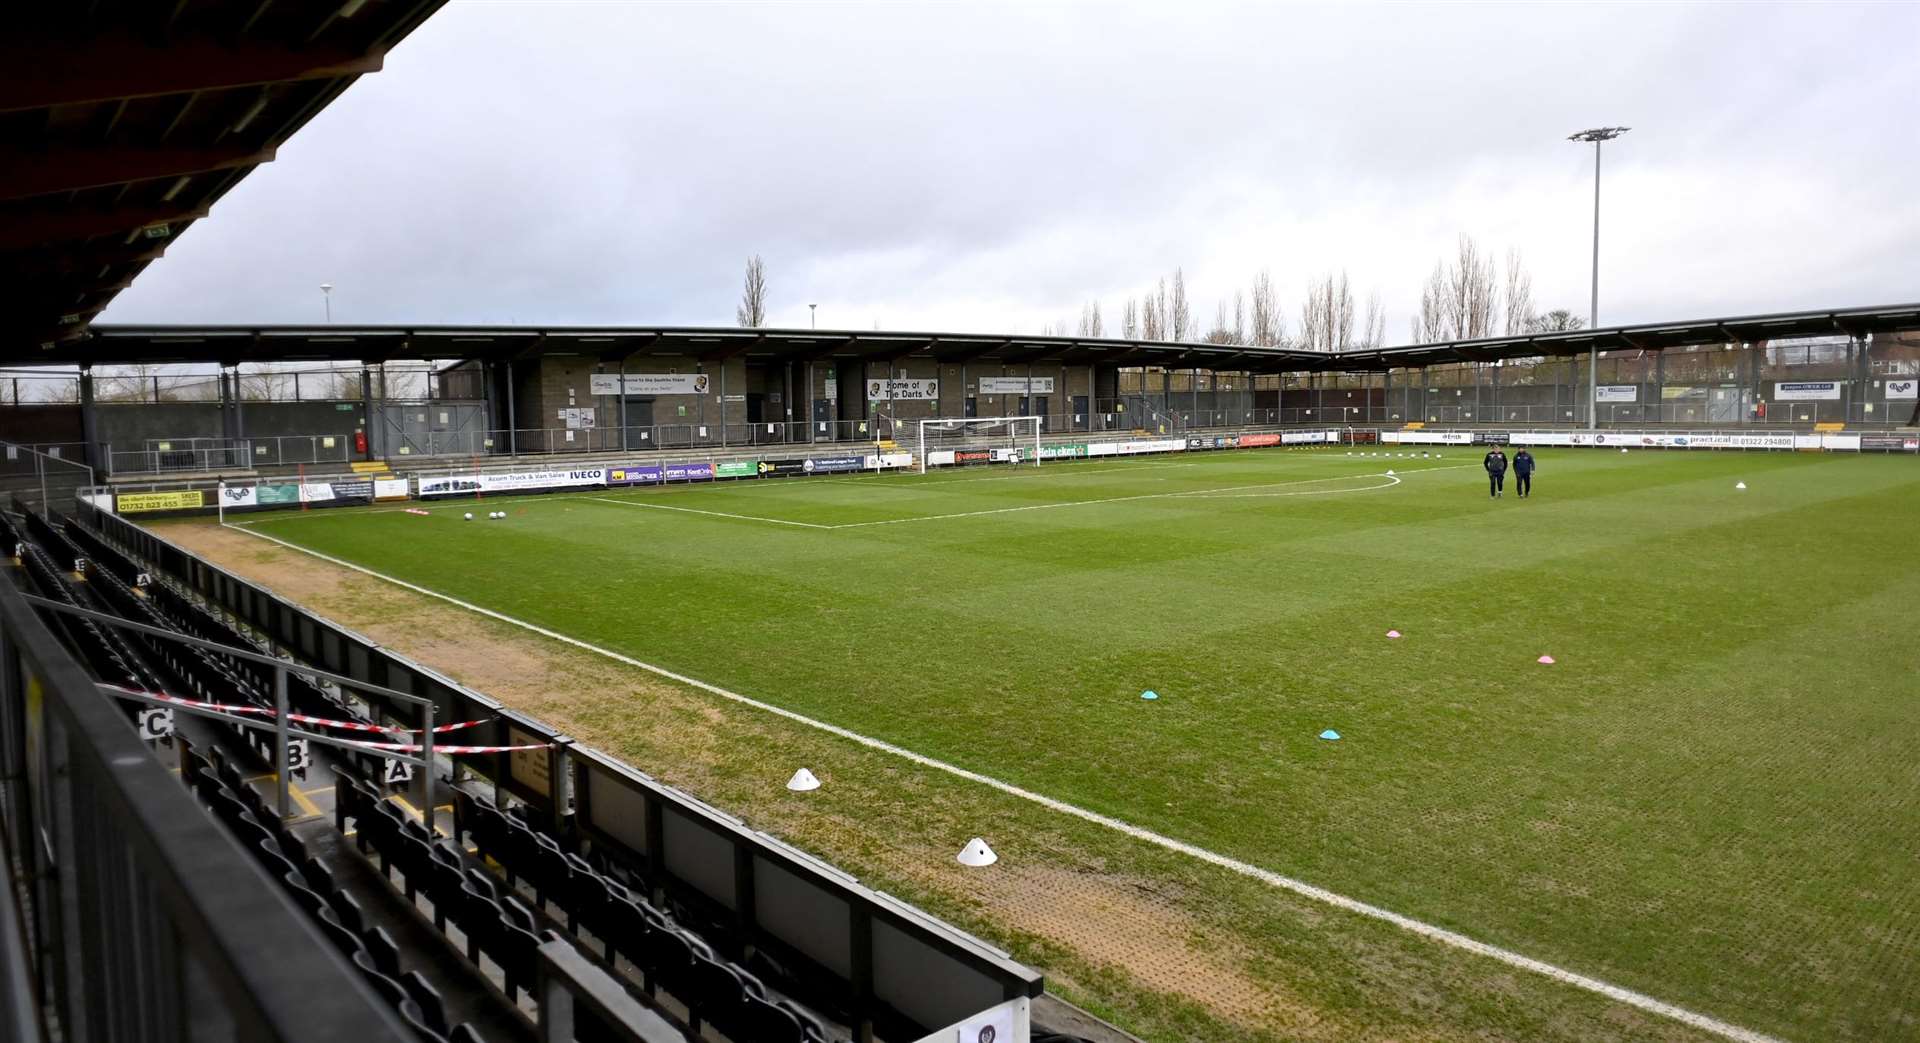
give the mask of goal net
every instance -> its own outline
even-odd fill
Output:
[[[1039,463],[1041,418],[1034,416],[1017,417],[924,419],[917,422],[914,441],[911,445],[919,472],[924,474],[929,467],[999,463]]]

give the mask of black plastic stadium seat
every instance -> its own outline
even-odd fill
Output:
[[[376,967],[384,974],[397,979],[400,973],[399,966],[399,950],[397,944],[384,927],[374,926],[360,934],[362,944],[374,960]]]
[[[363,948],[359,936],[344,926],[330,908],[322,908],[316,917],[323,931],[342,953],[349,956],[353,953]]]
[[[444,1004],[438,991],[417,971],[410,971],[400,979],[410,997],[419,1005],[428,1027],[437,1034],[445,1035],[448,1030],[444,1015]]]
[[[448,1036],[449,1043],[486,1043],[483,1037],[474,1029],[470,1023],[463,1022],[452,1029]]]
[[[350,894],[337,889],[327,894],[327,901],[344,926],[358,935],[365,930],[365,917],[359,904]]]

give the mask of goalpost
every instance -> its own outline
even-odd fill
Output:
[[[926,474],[932,456],[943,453],[952,454],[938,460],[936,465],[999,462],[1039,464],[1042,418],[1035,416],[1013,417],[939,418],[918,420],[914,448],[918,473]]]

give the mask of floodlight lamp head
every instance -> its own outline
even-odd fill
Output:
[[[1585,142],[1597,142],[1611,140],[1632,129],[1627,127],[1598,127],[1571,134],[1567,140]]]
[[[319,285],[319,288],[325,293],[329,293],[333,287],[333,284],[324,282]]]

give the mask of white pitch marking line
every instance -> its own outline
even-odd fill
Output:
[[[626,506],[679,512],[777,524],[814,529],[833,529],[841,526],[829,525],[683,507],[639,501],[614,499],[600,496],[588,496],[583,499],[605,503]]]
[[[966,478],[935,478],[931,475],[908,475],[886,476],[894,480],[858,479],[825,479],[824,482],[847,484],[862,484],[899,491],[922,491],[925,487],[988,481],[1026,480],[1077,477],[1085,475],[1173,467],[1197,467],[1198,463],[1147,464],[1136,467],[1113,467],[1090,469],[1065,468],[1057,470],[1042,466],[1038,473]]]
[[[1628,989],[1507,950],[1143,828],[836,725],[699,680],[309,548],[249,529],[237,530],[281,546],[656,675],[978,784],[1129,836],[1334,907],[1388,923],[1442,944],[1495,960],[1742,1043],[1782,1043],[1777,1039]]]
[[[1198,490],[1133,495],[1078,501],[1068,501],[957,513],[839,524],[826,527],[836,530],[942,520],[1071,507],[1116,503],[1165,498],[1196,497],[1289,486],[1366,478],[1388,477],[1382,473],[1339,476]],[[1417,469],[1403,473],[1409,474],[1473,466],[1469,465],[1450,465],[1445,467]],[[1371,491],[1370,490],[1329,490],[1335,492]]]

